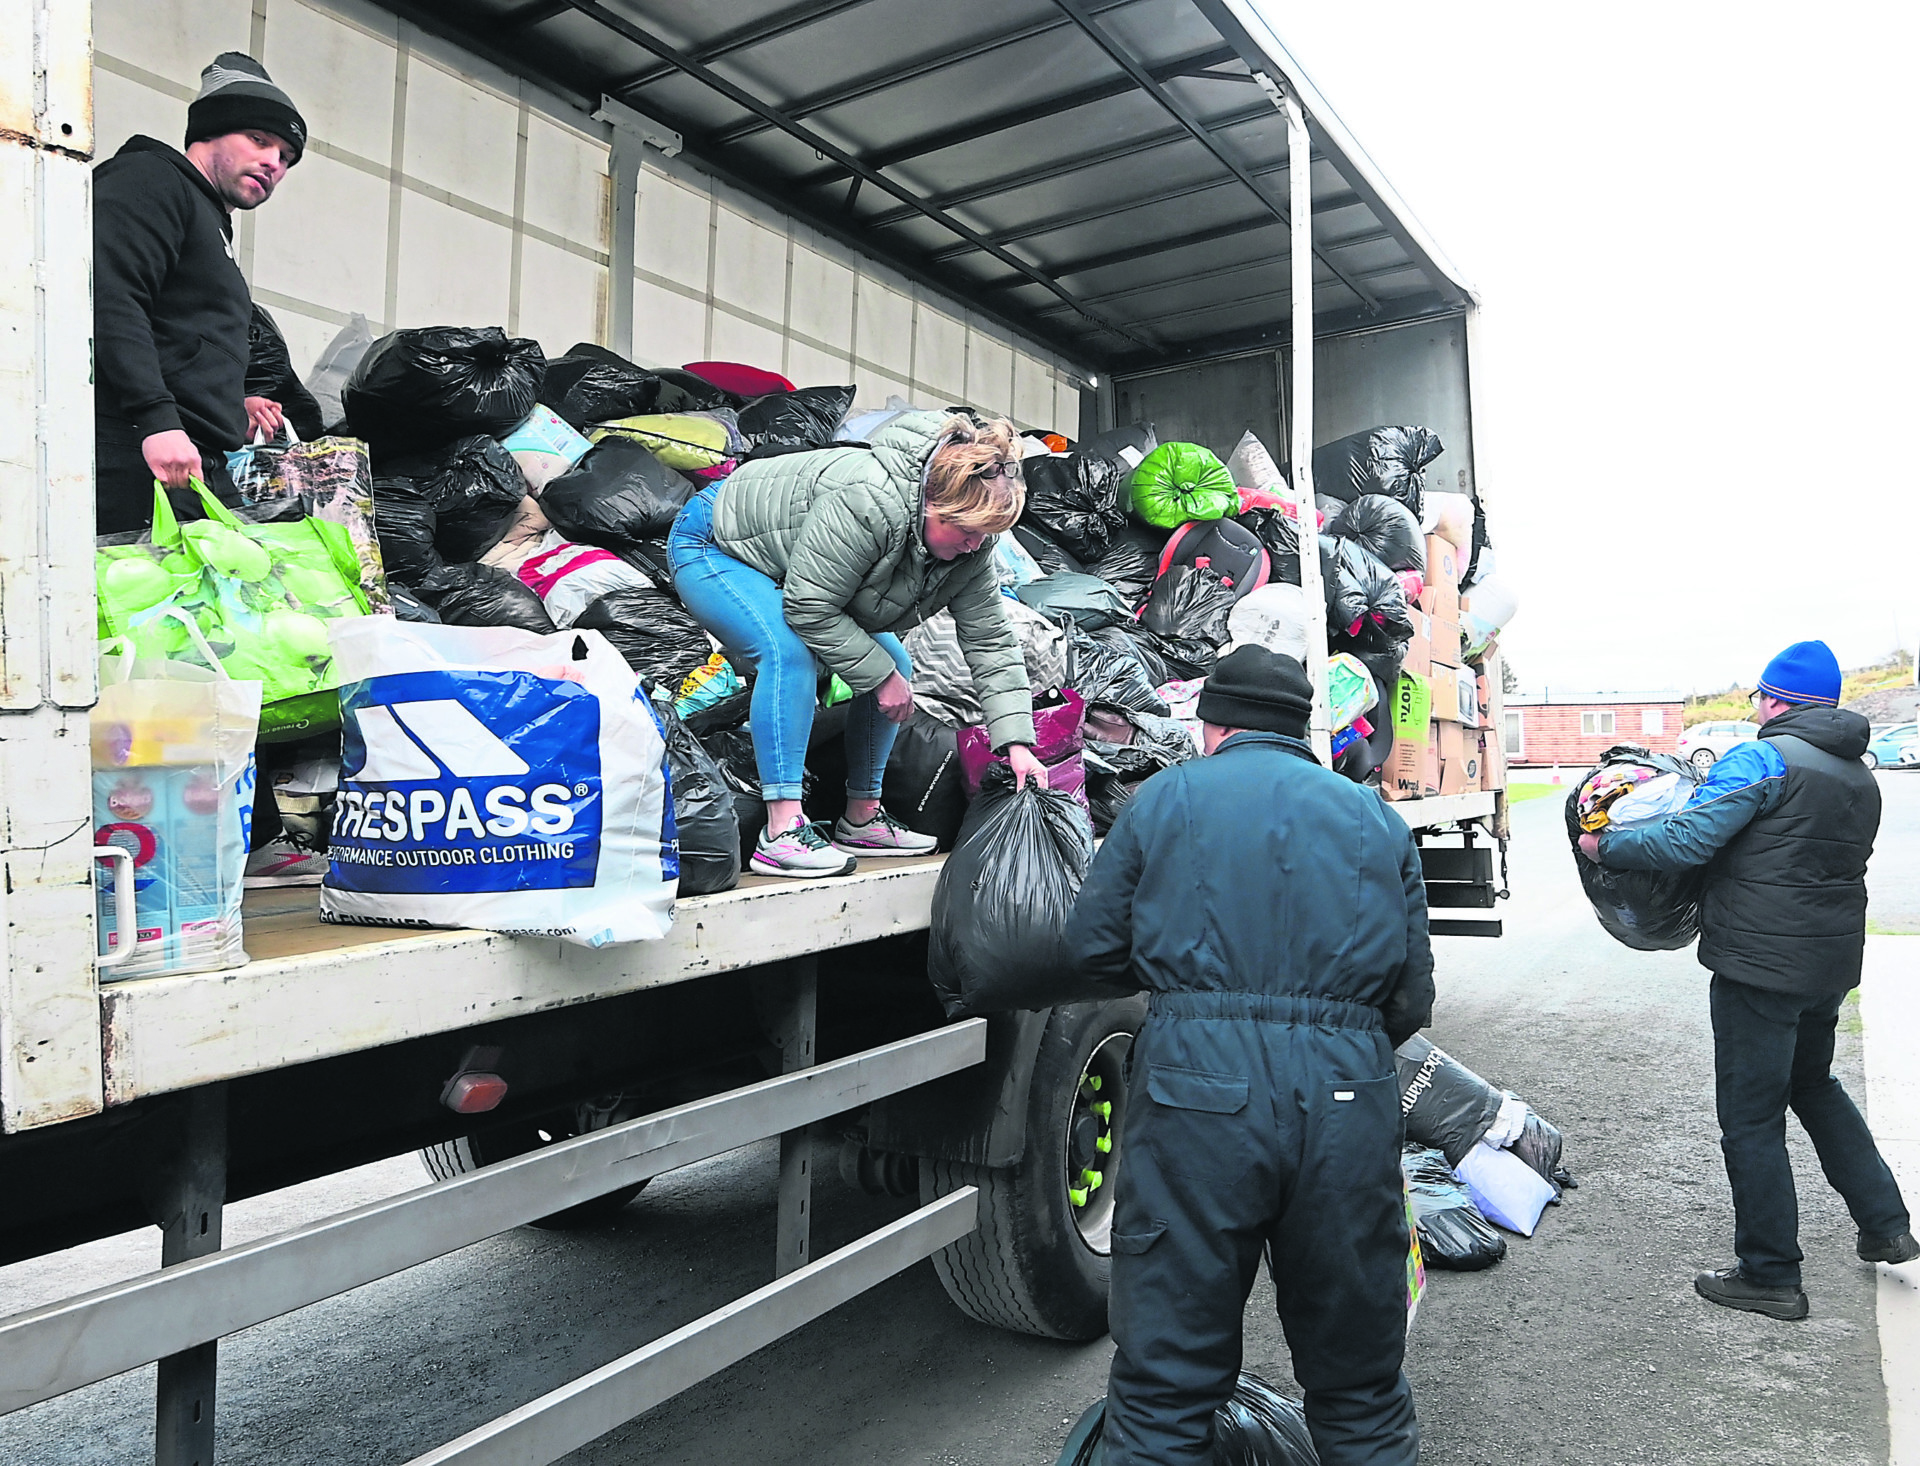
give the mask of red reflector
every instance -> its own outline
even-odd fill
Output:
[[[506,1081],[497,1075],[488,1073],[462,1073],[450,1080],[442,1094],[442,1103],[457,1114],[477,1114],[490,1111],[498,1106],[505,1097],[508,1087]]]

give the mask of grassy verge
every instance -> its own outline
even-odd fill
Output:
[[[1509,804],[1546,797],[1563,796],[1571,785],[1555,785],[1547,783],[1510,783],[1507,789]]]

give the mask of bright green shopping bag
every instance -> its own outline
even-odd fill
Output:
[[[126,638],[138,657],[168,657],[186,648],[190,634],[167,610],[180,610],[197,625],[230,677],[264,684],[259,736],[265,741],[296,739],[339,727],[337,685],[325,622],[369,614],[357,556],[346,528],[311,517],[256,525],[239,519],[197,479],[193,481],[207,519],[179,524],[164,489],[156,482],[153,528],[144,535],[105,537],[96,549],[99,636]]]

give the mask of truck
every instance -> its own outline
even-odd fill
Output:
[[[1109,1231],[1138,998],[947,1022],[923,973],[938,856],[824,881],[764,881],[681,901],[666,939],[594,950],[493,933],[321,925],[311,889],[248,894],[244,967],[124,980],[101,962],[95,884],[115,878],[93,836],[87,715],[97,696],[91,481],[90,165],[137,131],[176,138],[201,65],[227,48],[258,56],[309,118],[307,156],[267,207],[238,218],[236,258],[305,366],[342,327],[496,322],[555,353],[585,339],[649,365],[738,358],[807,382],[854,382],[857,406],[962,403],[1077,438],[1138,418],[1225,455],[1248,427],[1283,454],[1296,513],[1312,513],[1312,446],[1379,423],[1425,423],[1443,436],[1446,486],[1477,495],[1472,372],[1478,301],[1324,101],[1252,0],[1007,0],[986,12],[909,0],[749,0],[712,12],[644,0],[36,0],[0,18],[0,320],[0,811],[5,812],[0,1040],[0,1261],[18,1261],[148,1225],[162,1229],[160,1270],[0,1320],[0,1414],[156,1361],[155,1461],[211,1462],[220,1337],[526,1223],[588,1224],[631,1202],[655,1175],[778,1135],[780,1200],[766,1286],[418,1458],[421,1462],[551,1461],[913,1263],[930,1257],[955,1305],[975,1318],[1034,1334],[1084,1340],[1105,1331]],[[1393,804],[1421,838],[1436,934],[1496,935],[1505,794],[1494,788]],[[224,1204],[414,1150],[431,1173],[420,1189],[242,1246],[221,1248]],[[858,1184],[919,1200],[910,1215],[824,1257],[813,1256],[808,1218],[815,1165],[835,1155]],[[1315,740],[1326,749],[1325,663],[1316,655]]]

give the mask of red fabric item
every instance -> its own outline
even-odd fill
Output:
[[[1418,572],[1408,571],[1397,572],[1397,577],[1405,590],[1410,605],[1417,602],[1424,589],[1424,580]]]
[[[1276,509],[1290,518],[1296,517],[1292,499],[1274,491],[1244,486],[1237,488],[1241,514],[1256,508]],[[1324,527],[1326,516],[1324,512],[1316,510],[1316,529]]]
[[[722,390],[747,398],[752,398],[772,393],[796,390],[794,384],[782,375],[742,363],[711,361],[685,364],[683,368]]]

